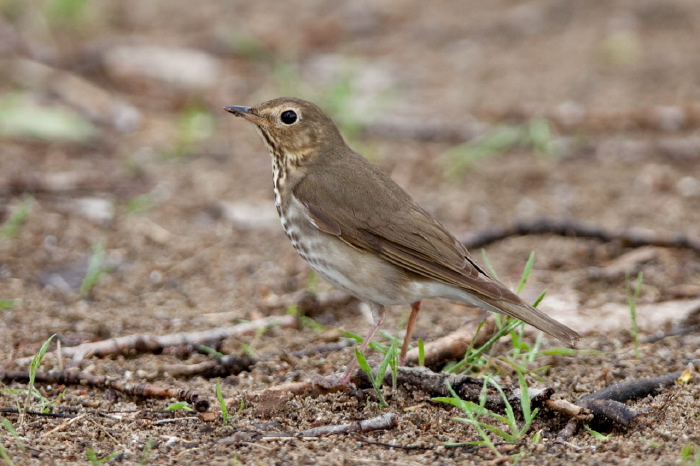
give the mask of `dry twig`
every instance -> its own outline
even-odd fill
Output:
[[[309,357],[307,356],[323,355],[342,350],[347,347],[355,345],[356,341],[349,339],[342,339],[334,342],[325,343],[291,353],[291,356],[298,358]]]
[[[159,373],[167,373],[173,377],[188,377],[201,376],[205,378],[226,377],[231,374],[235,375],[241,372],[249,370],[257,361],[253,358],[247,355],[240,356],[230,355],[229,355],[195,364],[186,364],[164,365],[159,368]]]
[[[548,399],[543,403],[549,410],[561,413],[583,423],[589,423],[593,418],[593,414],[586,408],[562,399]]]
[[[575,405],[590,411],[591,416],[588,420],[573,418],[557,436],[557,440],[566,440],[575,434],[582,423],[590,423],[594,425],[607,426],[612,425],[624,427],[628,427],[632,419],[637,416],[636,412],[625,405],[625,401],[637,399],[651,395],[656,395],[664,388],[674,384],[676,380],[681,376],[682,372],[674,372],[660,377],[637,379],[630,380],[609,386],[603,389],[582,397]]]
[[[203,412],[209,410],[210,402],[205,398],[201,397],[196,390],[183,390],[172,388],[163,388],[149,383],[133,384],[107,377],[97,376],[83,372],[58,371],[36,372],[35,382],[44,384],[75,385],[88,386],[114,390],[128,395],[161,398],[175,398],[181,401],[185,401],[193,405],[196,411]],[[0,382],[7,384],[15,381],[25,383],[29,381],[29,373],[25,371],[0,371]]]
[[[673,385],[677,378],[681,376],[682,372],[678,371],[664,375],[659,377],[635,379],[629,380],[612,385],[605,388],[582,397],[580,401],[601,400],[611,400],[621,402],[642,398],[649,395],[656,395],[664,388]]]
[[[165,335],[135,334],[92,343],[88,343],[72,347],[62,347],[62,357],[72,357],[75,362],[88,357],[101,357],[118,354],[125,354],[134,350],[140,352],[158,352],[169,346],[210,344],[231,337],[238,337],[255,332],[262,328],[276,326],[287,328],[297,326],[297,317],[292,315],[272,316],[240,324],[230,327],[217,328],[205,331],[187,332]],[[31,362],[31,357],[15,360],[17,364],[23,365]],[[54,353],[46,353],[47,357]]]
[[[398,425],[398,421],[396,415],[392,413],[388,413],[369,419],[353,423],[327,426],[321,426],[298,432],[263,433],[263,438],[298,437],[305,438],[314,437],[320,437],[328,435],[334,435],[351,433],[356,432],[367,432],[392,429]]]
[[[567,237],[598,239],[605,242],[620,241],[625,246],[631,247],[652,246],[690,249],[696,252],[700,252],[700,239],[680,233],[668,234],[641,229],[613,230],[589,223],[570,219],[541,218],[531,221],[517,221],[508,226],[481,230],[462,238],[462,243],[469,249],[475,249],[514,236],[539,235],[550,234]]]

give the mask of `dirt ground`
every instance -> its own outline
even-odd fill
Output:
[[[270,316],[284,316],[301,289],[324,293],[328,285],[310,280],[309,269],[284,236],[274,209],[269,156],[252,127],[221,110],[225,105],[251,105],[285,94],[313,100],[332,114],[351,144],[387,172],[457,236],[544,217],[585,222],[610,230],[700,236],[700,4],[696,0],[420,2],[255,1],[251,2],[34,1],[0,0],[0,315],[0,355],[3,371],[27,370],[26,362],[53,333],[64,347],[136,334],[162,335],[209,330]],[[252,354],[258,362],[248,370],[220,379],[231,417],[228,425],[184,411],[164,411],[174,399],[133,396],[103,387],[37,383],[48,400],[66,392],[53,409],[70,418],[28,414],[22,423],[14,411],[26,401],[20,392],[0,391],[0,405],[18,437],[0,427],[0,444],[14,464],[88,464],[118,452],[109,464],[472,464],[501,459],[487,448],[453,448],[444,443],[480,440],[475,428],[453,419],[461,413],[405,386],[387,393],[389,407],[345,393],[285,398],[276,405],[266,405],[263,390],[340,371],[354,354],[351,347],[329,352],[296,353],[342,338],[337,328],[363,334],[371,324],[357,302],[341,302],[318,310],[312,318],[325,327],[279,328],[223,340],[217,349],[224,354]],[[681,371],[700,358],[700,251],[688,247],[632,246],[626,241],[537,235],[511,237],[485,246],[500,279],[515,288],[531,250],[537,257],[523,296],[531,300],[547,289],[541,308],[584,335],[575,354],[536,357],[528,369],[550,366],[540,379],[527,375],[530,386],[554,388],[556,397],[573,401],[613,383]],[[700,390],[694,373],[691,380],[627,404],[640,415],[604,441],[583,430],[563,443],[554,441],[567,419],[542,412],[521,444],[498,447],[505,460],[525,464],[700,464]],[[127,382],[195,390],[212,401],[211,411],[219,414],[214,377],[172,375],[173,369],[209,361],[209,357],[181,346],[154,354],[132,351],[125,355],[59,361],[70,369]],[[443,301],[425,302],[414,336],[430,342],[482,317],[476,310]],[[309,438],[264,439],[260,433],[300,431],[369,419],[389,412],[399,423],[387,430]],[[626,277],[644,273],[637,306],[641,345],[635,356]],[[492,350],[490,371],[504,387],[518,382],[512,368],[495,360],[512,348],[506,339]],[[382,327],[389,335],[402,332],[409,309],[394,308]],[[83,279],[104,245],[100,279],[91,287]],[[60,368],[54,353],[45,357],[41,371]],[[26,389],[27,383],[14,381],[6,389]],[[529,328],[525,341],[533,343],[537,334]],[[561,345],[545,337],[545,349]]]

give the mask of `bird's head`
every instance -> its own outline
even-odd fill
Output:
[[[225,110],[254,123],[261,137],[265,143],[272,157],[278,160],[282,160],[286,163],[298,166],[322,154],[332,153],[329,148],[346,145],[335,123],[317,106],[310,102],[296,98],[282,97],[259,104],[253,107],[237,106],[225,107]]]

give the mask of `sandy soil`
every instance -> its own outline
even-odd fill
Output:
[[[358,2],[340,6],[330,1],[202,2],[94,1],[72,13],[62,2],[0,2],[0,222],[4,225],[0,240],[0,355],[4,371],[27,369],[20,359],[33,356],[50,335],[56,334],[64,347],[141,333],[159,335],[207,330],[274,315],[284,316],[300,290],[328,291],[325,282],[309,283],[309,270],[286,240],[275,214],[268,154],[252,128],[221,110],[224,105],[250,105],[285,94],[314,100],[334,115],[351,144],[387,172],[458,236],[543,216],[589,222],[602,228],[700,236],[700,31],[700,4],[692,0],[436,2]],[[0,403],[23,446],[4,427],[0,442],[14,464],[89,464],[89,450],[100,459],[121,451],[110,464],[468,464],[501,459],[487,448],[450,448],[445,443],[479,440],[474,428],[453,419],[461,413],[403,385],[387,393],[389,407],[345,393],[285,398],[273,406],[261,395],[267,388],[339,372],[353,355],[353,348],[296,357],[293,353],[342,338],[338,328],[363,334],[370,324],[356,301],[323,307],[312,317],[324,327],[279,328],[222,341],[217,350],[239,356],[251,351],[258,361],[250,370],[220,379],[233,418],[228,422],[164,409],[174,400],[132,396],[102,387],[36,384],[49,400],[65,392],[53,410],[73,415],[71,419],[29,414],[22,423],[13,411],[25,401],[18,392],[0,391]],[[528,300],[547,290],[543,308],[584,335],[574,355],[536,357],[528,369],[550,366],[538,379],[528,374],[531,387],[552,387],[557,397],[572,401],[613,383],[681,371],[700,358],[700,332],[692,331],[646,343],[646,337],[696,325],[700,299],[700,253],[689,248],[631,247],[626,242],[544,235],[507,238],[485,248],[501,280],[515,287],[531,250],[537,262],[523,294]],[[566,419],[542,412],[521,444],[499,446],[499,455],[522,464],[689,464],[700,461],[700,392],[695,374],[689,382],[627,404],[640,415],[604,442],[583,430],[563,444],[554,442]],[[172,369],[208,361],[208,356],[178,346],[153,355],[140,352],[62,363],[95,376],[195,391],[215,402],[215,377],[172,376]],[[414,336],[430,342],[479,318],[479,312],[444,301],[426,302]],[[259,435],[360,421],[393,412],[399,421],[395,428],[361,434],[268,440]],[[641,346],[635,356],[624,276],[644,275],[638,306]],[[512,349],[505,339],[494,348],[488,370],[506,387],[518,382],[512,368],[495,360]],[[104,244],[103,272],[94,288],[79,293],[97,244]],[[402,331],[409,309],[393,308],[382,329],[391,334]],[[46,357],[41,370],[59,368],[56,356]],[[28,214],[16,229],[10,226],[24,208]],[[11,382],[5,388],[26,389],[26,383]],[[536,334],[529,329],[525,340],[533,344]],[[545,349],[560,344],[545,338]]]

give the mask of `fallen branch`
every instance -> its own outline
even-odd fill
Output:
[[[330,435],[346,434],[357,432],[368,432],[380,430],[387,430],[395,428],[398,424],[398,420],[395,414],[391,413],[388,413],[369,419],[348,424],[321,426],[309,429],[299,432],[290,432],[268,433],[263,434],[263,438],[283,438],[287,437],[306,438],[320,437]]]
[[[559,434],[557,440],[564,441],[575,434],[581,424],[628,426],[637,413],[624,405],[625,401],[659,393],[663,388],[673,384],[682,372],[675,372],[661,377],[633,380],[614,385],[584,397],[575,404],[562,399],[556,400],[550,399],[554,392],[552,388],[536,389],[532,387],[528,390],[532,407],[541,407],[563,414],[571,418],[568,424]],[[397,383],[408,387],[426,392],[432,397],[441,397],[450,396],[448,384],[461,399],[479,403],[484,384],[483,380],[459,374],[436,373],[424,367],[399,367],[397,374]],[[307,382],[297,382],[276,386],[262,392],[259,401],[262,406],[273,407],[286,403],[292,396],[318,396],[327,392],[321,386]],[[500,394],[492,392],[486,395],[485,408],[495,411],[503,411],[506,405]],[[373,387],[365,371],[358,370],[350,380],[356,386],[364,389]],[[507,387],[502,387],[511,408],[516,411],[520,408],[521,402],[518,390],[512,390]],[[389,386],[392,384],[392,374],[388,371],[382,384]]]
[[[14,408],[3,406],[0,409],[0,413],[6,414],[29,415],[37,416],[41,417],[62,418],[66,418],[70,419],[74,418],[79,415],[76,413],[54,412],[50,410],[57,409],[54,407],[50,407],[46,408],[50,411],[37,411],[29,410],[25,411],[18,408]]]
[[[663,388],[673,385],[677,379],[681,376],[682,372],[678,371],[658,377],[637,379],[630,380],[609,386],[605,388],[582,397],[580,401],[599,400],[611,400],[621,402],[642,398],[649,395],[656,395],[660,393]]]
[[[628,427],[632,419],[639,414],[623,403],[608,399],[592,399],[590,400],[582,400],[576,403],[577,405],[587,409],[592,413],[592,419],[587,422],[603,426],[611,424],[623,427]]]
[[[607,427],[611,425],[626,428],[638,413],[624,404],[624,402],[658,394],[665,388],[674,384],[677,379],[681,376],[683,372],[674,372],[660,377],[636,379],[630,380],[609,386],[605,388],[582,397],[575,405],[590,411],[592,417],[587,420],[573,418],[557,436],[557,440],[564,441],[576,434],[581,424],[591,424],[595,427],[598,426]]]
[[[397,374],[397,383],[409,386],[428,393],[432,396],[450,396],[446,383],[450,384],[454,391],[463,398],[477,401],[483,385],[483,381],[469,376],[443,373],[436,373],[425,367],[399,367]],[[320,395],[342,390],[344,387],[335,387],[328,389],[321,384],[315,384],[311,382],[293,382],[275,386],[263,391],[260,396],[260,404],[269,406],[286,401],[290,396],[316,397]],[[366,373],[359,369],[351,378],[352,383],[361,390],[373,387]],[[487,399],[487,406],[503,407],[503,402],[499,395],[490,395]],[[392,386],[391,371],[388,371],[382,384]]]
[[[568,219],[541,218],[531,221],[517,221],[508,226],[480,230],[472,234],[467,235],[462,238],[462,243],[469,249],[475,249],[483,247],[494,242],[515,236],[540,235],[549,234],[568,237],[597,239],[606,242],[619,241],[628,247],[638,247],[650,245],[659,247],[689,249],[700,253],[700,238],[691,237],[683,233],[663,233],[637,228],[618,230],[606,229],[600,226],[585,222]]]
[[[433,450],[437,449],[441,445],[431,445],[427,446],[421,445],[404,445],[382,442],[370,440],[356,435],[352,437],[354,437],[357,441],[371,445],[380,446],[389,448],[394,449],[399,449],[408,451],[411,450]]]
[[[257,361],[253,358],[247,355],[242,356],[226,355],[225,356],[194,364],[186,364],[164,365],[160,367],[158,372],[161,374],[166,373],[173,377],[189,377],[200,376],[205,378],[226,377],[230,375],[235,375],[241,372],[249,370]]]
[[[589,409],[572,403],[562,399],[548,399],[544,401],[544,405],[547,409],[564,414],[571,418],[582,423],[588,423],[593,419],[593,415]]]
[[[675,329],[666,332],[660,331],[643,339],[642,338],[642,343],[654,343],[662,340],[668,337],[679,336],[700,332],[700,325],[694,325],[694,326]]]
[[[196,390],[184,390],[172,388],[164,388],[148,383],[136,384],[101,376],[96,376],[83,372],[57,370],[46,372],[36,372],[35,379],[36,383],[56,385],[73,385],[88,386],[106,389],[111,389],[126,395],[157,398],[173,398],[190,403],[197,412],[206,412],[210,406],[209,400],[200,396]],[[28,371],[0,371],[0,382],[7,384],[14,382],[27,383],[30,379]]]
[[[250,322],[240,324],[230,327],[217,328],[205,331],[187,332],[165,335],[135,334],[97,342],[87,343],[72,347],[62,347],[62,356],[72,358],[75,362],[90,357],[102,357],[110,355],[126,354],[134,350],[141,353],[152,352],[160,352],[166,347],[178,345],[194,345],[207,344],[211,345],[215,342],[232,337],[238,337],[255,332],[263,328],[277,326],[284,328],[297,327],[297,317],[293,315],[285,315],[283,316],[272,316]],[[32,357],[27,357],[16,360],[17,364],[23,365],[31,363]],[[45,355],[47,356],[55,354],[51,352]]]
[[[424,391],[432,397],[442,397],[451,396],[447,386],[448,384],[460,398],[478,403],[484,383],[483,379],[479,379],[466,375],[442,373],[436,373],[425,367],[399,367],[397,373],[397,384],[407,386],[414,390]],[[294,382],[275,386],[263,391],[258,400],[259,406],[272,407],[285,403],[294,396],[316,397],[339,389],[335,388],[329,391],[319,384],[314,384],[310,382]],[[545,406],[562,413],[579,417],[585,416],[586,410],[580,409],[564,408],[563,401],[557,399],[558,404],[546,405],[555,391],[550,388],[539,389],[529,388],[529,395],[533,406]],[[493,391],[486,395],[486,408],[497,411],[502,411],[506,408],[503,399],[497,392]],[[359,389],[373,388],[365,372],[358,370],[350,380]],[[517,411],[521,405],[519,394],[507,387],[502,388],[513,409]],[[387,386],[392,386],[392,374],[388,371],[383,382]]]

